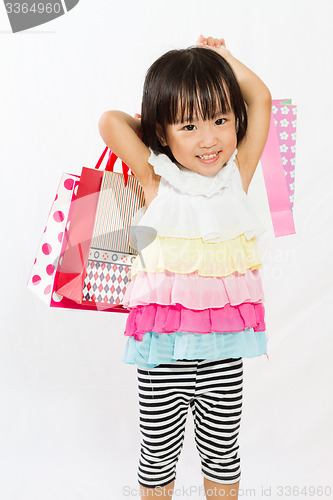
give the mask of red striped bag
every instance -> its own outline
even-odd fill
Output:
[[[57,294],[84,306],[90,306],[94,309],[116,312],[129,312],[122,305],[123,297],[130,279],[130,272],[132,263],[138,252],[129,245],[129,229],[133,215],[144,205],[144,193],[137,179],[132,174],[128,174],[128,167],[122,162],[123,173],[114,172],[113,169],[117,156],[110,151],[106,169],[103,173],[92,169],[83,168],[81,177],[82,183],[79,187],[78,192],[79,203],[74,207],[66,247],[62,255],[55,289]],[[98,185],[93,177],[102,176],[97,192],[93,185]],[[106,147],[96,167],[100,165],[108,149]]]

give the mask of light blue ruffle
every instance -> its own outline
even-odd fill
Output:
[[[143,337],[143,341],[136,341],[133,337],[129,337],[127,342],[125,352],[122,361],[129,364],[135,364],[140,367],[148,369],[156,366],[160,364],[169,363],[182,359],[217,359],[221,357],[228,357],[232,358],[245,357],[250,358],[266,354],[267,350],[267,339],[265,330],[256,332],[251,328],[247,328],[243,331],[229,333],[213,332],[206,334],[187,332],[160,333],[152,332],[146,332]]]

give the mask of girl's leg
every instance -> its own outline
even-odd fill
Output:
[[[231,498],[237,500],[238,498],[239,482],[232,484],[223,484],[214,482],[204,477],[204,487],[206,495],[207,500],[214,500],[223,498]]]
[[[238,435],[241,421],[243,376],[243,364],[241,358],[222,358],[214,361],[204,360],[199,363],[196,379],[195,397],[190,403],[194,419],[195,439],[201,460],[204,483],[207,499],[228,498],[227,492],[230,498],[238,498],[239,481],[241,473],[240,468],[240,459],[238,455]]]
[[[141,497],[142,500],[146,500],[148,498],[160,498],[170,500],[172,499],[172,495],[174,488],[175,481],[173,481],[167,485],[166,486],[152,489],[150,488],[146,488],[140,485]]]
[[[140,417],[140,429],[142,436],[140,458],[138,468],[138,482],[144,498],[150,497],[171,498],[173,486],[176,476],[176,466],[183,444],[187,414],[190,400],[193,394],[195,385],[195,379],[194,375],[196,362],[176,362],[169,364],[162,364],[149,370],[138,368],[139,409]]]

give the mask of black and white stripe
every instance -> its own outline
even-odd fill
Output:
[[[162,364],[148,370],[137,367],[139,396],[140,428],[142,436],[138,475],[139,484],[148,488],[167,485],[176,478],[176,466],[183,444],[188,407],[190,406],[194,417],[195,441],[201,459],[203,476],[215,482],[225,484],[232,484],[238,482],[240,477],[240,459],[238,455],[238,434],[240,425],[242,408],[243,363],[241,358],[221,358],[217,360],[180,360],[167,364]]]

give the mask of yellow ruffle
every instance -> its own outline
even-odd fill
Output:
[[[236,271],[243,274],[249,269],[253,270],[262,266],[261,258],[257,246],[255,238],[248,240],[243,234],[235,238],[217,243],[213,243],[203,242],[201,238],[197,239],[191,239],[164,237],[157,235],[155,239],[138,254],[135,259],[132,266],[131,273],[132,279],[139,271],[158,272],[162,272],[165,270],[176,273],[183,274],[191,273],[197,271],[200,276],[227,276]]]

